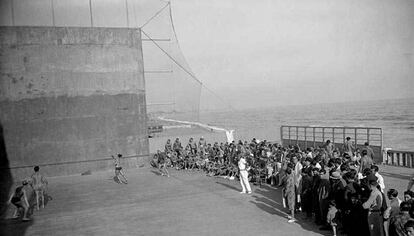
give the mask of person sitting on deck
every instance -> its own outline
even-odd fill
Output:
[[[124,173],[120,164],[120,159],[122,156],[121,154],[117,154],[117,157],[114,157],[112,154],[113,161],[114,159],[115,171],[115,178],[116,182],[120,184],[122,183],[127,184],[127,179]],[[121,175],[122,179],[120,177]]]
[[[189,141],[186,148],[189,148],[187,149],[191,152],[190,153],[194,155],[197,154],[197,144],[194,142],[192,136],[189,140]]]
[[[171,142],[171,141],[172,140],[168,139],[165,145],[165,151],[167,154],[173,152],[173,148]]]
[[[39,210],[40,205],[39,203],[40,199],[42,203],[42,208],[46,207],[45,206],[45,194],[48,183],[48,182],[44,176],[39,172],[39,166],[35,166],[34,169],[35,174],[32,174],[31,179],[32,186],[36,196],[37,210]]]
[[[22,181],[22,185],[17,187],[14,192],[10,198],[8,202],[8,204],[12,204],[17,207],[13,215],[13,218],[17,218],[21,215],[18,213],[22,210],[24,211],[22,221],[27,221],[31,220],[28,217],[28,212],[30,208],[29,200],[31,197],[32,190],[29,184],[29,180],[26,179]]]
[[[179,139],[180,138],[176,138],[176,139],[173,145],[173,151],[176,152],[178,157],[181,157],[183,150],[183,148]]]
[[[165,153],[159,153],[158,156],[158,164],[159,170],[162,176],[166,176],[165,175],[170,178],[168,170],[166,168],[167,162]]]

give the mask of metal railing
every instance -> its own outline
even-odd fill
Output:
[[[319,147],[324,146],[326,141],[329,140],[333,143],[336,148],[341,148],[347,137],[350,137],[355,147],[362,149],[367,141],[372,149],[373,149],[376,163],[382,163],[383,159],[383,153],[382,149],[383,145],[382,132],[382,128],[370,127],[352,127],[318,126],[292,126],[284,125],[280,127],[280,132],[282,145],[299,145],[303,149],[310,147]]]
[[[412,151],[408,151],[388,150],[384,150],[384,163],[388,165],[400,166],[403,167],[414,168],[414,152]]]

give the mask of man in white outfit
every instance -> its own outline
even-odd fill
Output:
[[[242,188],[242,192],[239,193],[243,194],[246,193],[246,189],[248,194],[251,194],[251,188],[249,184],[248,179],[247,163],[245,158],[242,154],[238,163],[238,167],[240,172],[240,181]]]

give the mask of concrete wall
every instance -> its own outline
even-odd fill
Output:
[[[62,175],[78,173],[88,170],[94,170],[112,168],[113,164],[110,155],[120,153],[127,157],[123,164],[127,166],[134,166],[145,159],[149,151],[146,118],[145,88],[140,33],[139,29],[112,28],[35,27],[0,27],[0,122],[3,127],[7,153],[12,173],[20,178],[30,173],[34,165],[40,165],[42,170],[48,175]]]

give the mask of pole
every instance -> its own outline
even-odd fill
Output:
[[[90,19],[91,27],[93,27],[93,21],[92,6],[92,0],[89,0],[89,5],[90,15]]]
[[[129,19],[128,6],[128,2],[129,1],[125,0],[126,8],[126,16],[127,28],[129,28]]]
[[[11,11],[12,25],[13,27],[15,25],[14,12],[14,0],[11,0]]]
[[[55,1],[51,0],[51,4],[52,16],[52,24],[54,28],[55,26],[55,21],[54,6],[54,2]]]

